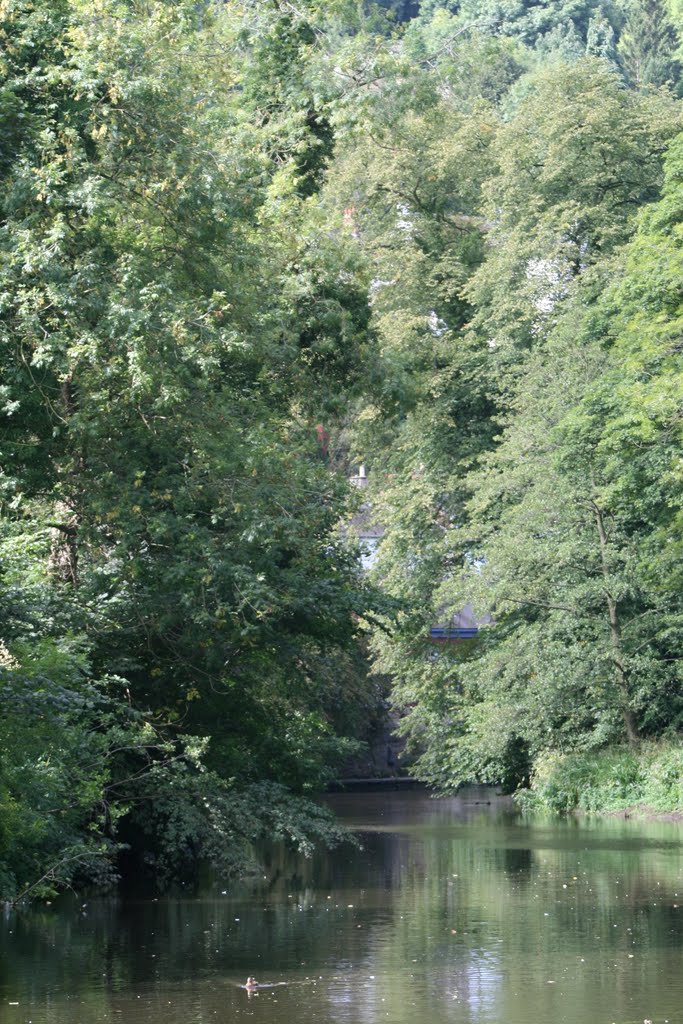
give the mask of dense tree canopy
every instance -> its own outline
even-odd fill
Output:
[[[215,52],[248,45],[255,64],[272,38],[271,24],[257,25],[262,35],[242,42],[241,11],[198,12],[194,5],[158,4],[150,14],[113,1],[99,4],[10,4],[4,10],[6,125],[15,152],[7,151],[2,199],[3,501],[7,525],[2,541],[17,568],[3,571],[8,687],[17,672],[17,701],[31,677],[47,701],[53,685],[68,686],[67,701],[113,701],[110,745],[119,746],[118,730],[132,730],[125,746],[147,761],[148,793],[166,761],[246,785],[270,779],[300,789],[321,783],[334,756],[349,747],[357,718],[373,700],[358,690],[357,616],[368,608],[367,588],[335,529],[347,501],[345,490],[326,469],[315,426],[353,388],[368,335],[364,272],[301,206],[317,174],[302,149],[298,50],[290,69],[277,57],[292,94],[278,100],[279,132],[296,131],[273,153],[273,127],[256,106],[252,66],[215,59]],[[84,779],[91,798],[101,784],[134,801],[125,827],[149,829],[149,817],[170,820],[159,791],[151,809],[120,782],[132,768],[96,757],[105,740],[99,733],[90,760],[102,766],[102,777]],[[79,758],[86,747],[79,734],[97,727],[65,709],[56,719]],[[10,754],[5,799],[21,813],[30,791],[16,784]],[[24,557],[37,583],[26,583]]]
[[[405,46],[425,63],[413,68],[410,91],[397,82],[372,104],[372,125],[338,154],[328,187],[353,197],[358,241],[377,269],[372,303],[385,373],[383,393],[364,407],[355,431],[357,449],[377,475],[374,498],[378,518],[387,525],[376,574],[386,590],[406,603],[397,629],[374,635],[376,666],[394,679],[394,695],[423,778],[445,789],[472,778],[519,785],[549,751],[586,750],[624,741],[634,746],[680,728],[679,605],[663,564],[677,549],[672,421],[655,436],[641,409],[647,371],[630,384],[634,355],[646,349],[642,327],[652,316],[641,291],[626,302],[646,265],[661,283],[666,245],[651,242],[652,261],[630,257],[653,213],[638,226],[638,210],[670,209],[675,190],[675,143],[668,158],[664,199],[664,157],[681,126],[678,100],[669,88],[657,91],[633,80],[616,55],[585,47],[541,61],[523,48],[499,50],[491,65],[499,75],[504,53],[512,74],[495,96],[479,87],[476,99],[459,81],[468,53],[482,46],[482,27],[462,31],[464,7],[438,5],[432,21],[419,20],[405,33]],[[476,641],[435,647],[428,639],[430,625],[447,622],[470,606],[485,624]],[[629,40],[620,30],[637,22],[635,6],[613,11],[614,42]],[[465,179],[445,177],[446,161],[456,138],[471,148],[451,164]],[[432,114],[427,156],[417,125]],[[519,5],[520,24],[543,6]],[[666,331],[676,322],[674,312],[657,312]],[[671,377],[677,355],[667,372],[668,395],[681,395]],[[403,133],[405,128],[416,163],[409,169]],[[631,355],[625,360],[623,336],[631,338]],[[507,35],[510,26],[500,22],[494,34]],[[556,6],[563,30],[574,31]],[[542,49],[538,38],[525,38],[526,45]]]
[[[389,678],[423,777],[448,789],[471,777],[519,784],[548,752],[673,736],[680,727],[681,551],[679,230],[681,190],[680,11],[651,0],[516,3],[190,2],[110,0],[4,0],[0,5],[0,686],[5,712],[0,729],[0,897],[44,893],[81,878],[110,879],[124,848],[166,880],[204,859],[229,870],[243,864],[256,837],[285,834],[306,849],[316,836],[339,839],[335,825],[305,797],[326,784],[381,712],[384,680]],[[359,500],[346,479],[361,459],[371,467],[371,508],[386,530],[372,578],[364,576],[346,524]],[[470,604],[486,624],[474,642],[433,647],[428,630]]]

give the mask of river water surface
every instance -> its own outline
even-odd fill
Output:
[[[435,800],[421,792],[341,795],[328,798],[345,822],[362,832],[363,849],[345,848],[306,861],[274,851],[263,873],[237,888],[218,883],[201,896],[89,899],[9,914],[0,925],[0,1021],[12,1024],[210,1024],[220,1020],[275,1024],[406,1024],[414,1022],[480,1024],[680,1024],[683,1020],[683,828],[673,824],[524,817],[483,791],[470,791],[455,799]],[[270,986],[251,994],[240,987],[249,973]]]

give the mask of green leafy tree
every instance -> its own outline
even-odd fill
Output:
[[[316,434],[319,413],[355,383],[359,350],[368,340],[361,274],[307,214],[299,138],[283,143],[283,161],[273,159],[273,124],[239,99],[253,85],[252,64],[215,61],[216,46],[240,53],[241,11],[222,7],[200,12],[193,4],[130,5],[110,0],[63,5],[18,3],[3,7],[5,115],[13,147],[4,167],[2,210],[2,509],[5,522],[40,538],[44,585],[65,614],[48,635],[58,648],[67,632],[79,638],[87,659],[80,671],[125,718],[129,708],[151,732],[150,743],[108,771],[93,752],[93,777],[77,762],[92,799],[110,785],[133,836],[155,834],[162,847],[166,817],[149,815],[145,797],[130,791],[136,757],[144,778],[178,791],[180,814],[187,814],[201,792],[214,793],[226,815],[237,799],[231,788],[277,779],[300,791],[320,787],[355,742],[336,733],[337,725],[352,732],[368,701],[355,678],[359,614],[368,608],[368,589],[335,527],[346,508],[346,484],[328,471]],[[23,631],[5,623],[9,656],[30,679]],[[97,710],[87,719],[53,720],[76,751]],[[295,80],[298,43],[274,33],[291,60],[283,86]],[[270,119],[300,118],[296,88]],[[194,859],[220,844],[194,838]],[[283,792],[276,798],[283,815],[299,813]],[[206,837],[215,834],[202,811]],[[41,858],[52,853],[36,839]]]
[[[438,519],[445,509],[457,507],[460,492],[454,468],[460,458],[472,458],[471,444],[484,445],[492,403],[482,392],[481,351],[460,341],[458,331],[473,313],[464,289],[485,256],[485,223],[479,215],[482,181],[488,175],[497,119],[493,108],[468,94],[467,83],[458,79],[460,55],[480,57],[481,81],[504,48],[481,48],[479,40],[463,45],[456,55],[442,54],[439,65],[448,79],[447,91],[440,96],[436,77],[429,69],[419,70],[410,81],[387,89],[369,102],[338,158],[324,198],[344,212],[342,220],[372,268],[372,314],[380,351],[379,375],[369,382],[372,394],[348,432],[350,448],[359,460],[369,462],[377,517],[390,528],[382,548],[396,550],[396,575],[402,576],[404,560],[419,549],[422,569],[419,604],[430,607],[434,575],[425,547],[428,535],[439,535]],[[388,578],[384,580],[390,593],[396,593]]]
[[[641,89],[648,86],[659,86],[667,84],[677,87],[680,76],[680,63],[677,57],[679,43],[673,23],[669,17],[666,5],[659,0],[632,0],[618,45],[618,53],[630,83],[636,88]]]
[[[478,306],[477,321],[503,357],[516,347],[529,345],[567,296],[585,269],[605,258],[629,236],[634,211],[657,196],[662,182],[662,157],[667,141],[677,129],[678,108],[665,96],[640,96],[626,91],[609,65],[600,59],[587,58],[573,65],[557,64],[533,74],[519,84],[521,96],[513,115],[497,134],[495,152],[499,170],[486,185],[486,211],[491,223],[491,254],[470,286],[472,299]]]
[[[620,3],[605,3],[600,0],[515,0],[511,2],[464,0],[459,6],[462,16],[497,34],[516,36],[527,45],[542,52],[560,52],[566,56],[581,55],[597,22],[607,21],[610,26],[618,31],[623,16]]]
[[[456,323],[449,369],[417,378],[430,385],[402,426],[393,455],[385,459],[393,476],[377,500],[390,527],[382,545],[378,572],[389,592],[405,600],[408,610],[393,634],[374,638],[378,669],[394,675],[396,701],[406,714],[403,728],[421,755],[418,771],[441,788],[472,778],[505,781],[513,787],[528,776],[532,760],[548,747],[598,745],[623,738],[637,745],[640,732],[662,728],[677,676],[666,663],[671,651],[650,642],[659,616],[674,630],[676,618],[647,581],[638,555],[650,532],[615,495],[615,473],[602,436],[619,362],[607,363],[602,336],[610,317],[590,313],[608,278],[611,257],[633,231],[637,208],[657,195],[662,181],[661,159],[666,142],[676,130],[677,110],[666,98],[641,98],[625,91],[613,70],[601,60],[549,67],[518,83],[518,100],[488,149],[490,176],[483,186],[487,257],[474,267],[459,295],[470,303],[471,319]],[[428,640],[428,628],[464,608],[470,602],[482,620],[493,608],[496,620],[478,643],[436,649]]]
[[[682,614],[678,598],[662,584],[668,576],[658,557],[667,558],[674,528],[668,511],[665,542],[659,507],[673,453],[662,437],[658,444],[644,425],[629,386],[631,372],[624,368],[623,349],[606,344],[611,329],[609,308],[596,312],[591,301],[585,310],[572,304],[546,343],[529,355],[498,445],[468,482],[472,492],[466,525],[449,524],[442,541],[442,584],[434,597],[449,616],[470,604],[483,621],[490,612],[495,620],[482,629],[479,641],[431,652],[419,622],[406,622],[399,644],[378,640],[381,667],[398,672],[397,698],[408,712],[404,730],[424,750],[417,769],[431,783],[447,788],[473,778],[517,785],[525,780],[534,761],[548,750],[584,750],[624,741],[637,748],[641,735],[655,736],[680,723],[680,671],[677,655]]]
[[[678,450],[680,442],[677,408],[681,383],[679,334],[681,309],[676,282],[679,273],[680,251],[677,226],[681,211],[681,136],[677,136],[670,146],[665,166],[665,183],[662,199],[644,211],[637,233],[624,252],[622,273],[606,296],[619,373],[604,383],[611,394],[601,442],[613,465],[621,502],[647,525],[647,534],[640,546],[640,575],[670,611],[660,619],[656,637],[672,666],[678,665],[679,629],[675,615],[678,606],[679,581],[678,560],[681,524]]]

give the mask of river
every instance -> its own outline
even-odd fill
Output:
[[[147,896],[69,900],[6,914],[0,925],[0,1021],[15,1024],[198,1024],[241,1020],[274,1024],[406,1024],[423,1020],[435,1024],[634,1024],[683,1022],[683,828],[676,824],[525,816],[484,791],[470,790],[457,799],[433,800],[423,792],[335,795],[328,798],[343,820],[360,831],[363,849],[347,847],[306,860],[273,850],[264,872],[235,887],[217,881],[202,895]],[[248,974],[269,985],[251,994],[241,987]]]

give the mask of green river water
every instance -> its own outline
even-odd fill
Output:
[[[481,1024],[607,1024],[683,1022],[683,828],[676,824],[520,816],[507,802],[473,789],[454,799],[436,800],[421,792],[339,795],[328,798],[344,821],[362,832],[363,849],[346,847],[307,861],[273,850],[263,873],[236,887],[217,882],[201,895],[123,897],[65,901],[6,914],[0,925],[0,1021],[15,1024],[194,1024],[241,1020],[274,1024],[406,1024],[410,1022]],[[270,985],[250,994],[241,986],[249,974]]]

